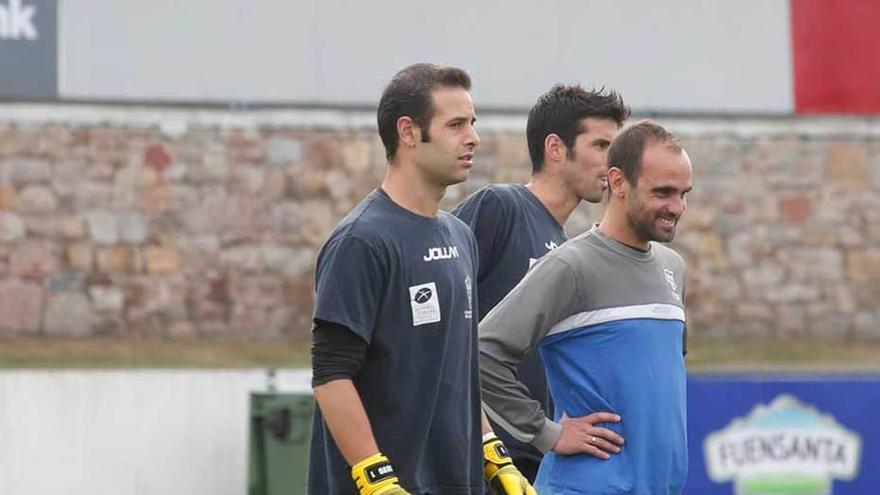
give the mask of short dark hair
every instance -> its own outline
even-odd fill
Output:
[[[397,122],[402,116],[408,116],[423,130],[422,141],[429,142],[429,125],[433,112],[431,92],[438,87],[459,87],[469,91],[471,86],[470,76],[463,69],[418,62],[397,72],[384,90],[377,109],[377,118],[379,133],[386,151],[386,158],[390,160],[394,157],[398,145]]]
[[[679,151],[683,149],[676,136],[661,125],[646,119],[629,126],[616,137],[609,148],[608,157],[608,166],[621,169],[626,180],[633,186],[637,184],[643,155],[648,144],[659,143],[666,147]]]
[[[530,111],[527,124],[527,140],[533,173],[541,172],[544,164],[544,143],[549,133],[558,135],[569,151],[573,148],[577,136],[584,131],[581,121],[587,117],[612,119],[620,127],[630,114],[630,109],[624,102],[620,94],[614,91],[607,91],[603,88],[586,91],[581,85],[567,85],[557,84],[540,97]]]

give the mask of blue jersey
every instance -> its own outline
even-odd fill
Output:
[[[442,210],[435,218],[422,217],[395,204],[382,190],[372,192],[341,221],[319,254],[316,272],[315,318],[345,326],[369,344],[368,357],[354,383],[366,410],[379,448],[391,461],[403,486],[413,494],[481,495],[483,486],[478,365],[476,338],[476,291],[473,285],[478,257],[474,237],[465,224]],[[308,486],[311,495],[348,495],[356,493],[347,465],[335,444],[318,409],[314,419]]]
[[[675,251],[654,242],[646,252],[635,250],[603,235],[595,227],[543,257],[516,288],[480,322],[481,377],[486,414],[510,428],[511,433],[546,452],[550,450],[561,433],[560,416],[578,417],[605,411],[620,414],[622,422],[602,425],[621,434],[626,440],[621,452],[604,461],[588,454],[561,455],[551,452],[544,457],[534,486],[541,495],[633,495],[680,494],[687,475],[686,406],[686,372],[683,354],[684,315],[684,263]],[[547,420],[517,382],[513,365],[532,347],[538,347],[545,362],[548,380],[556,405],[555,421]]]
[[[565,242],[566,236],[563,228],[535,195],[522,184],[491,185],[474,193],[454,210],[453,214],[468,224],[475,233],[479,249],[480,259],[477,282],[481,318],[487,314],[522,278],[538,258]],[[518,368],[519,379],[527,388],[531,397],[537,400],[548,415],[553,415],[552,399],[547,386],[543,363],[540,354],[536,351],[528,354]],[[542,454],[538,449],[511,436],[502,428],[494,428],[514,457],[524,457],[540,461]]]

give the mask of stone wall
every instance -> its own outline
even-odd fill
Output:
[[[337,220],[382,179],[385,157],[368,112],[225,111],[8,105],[0,108],[0,335],[84,336],[95,335],[298,337],[308,336],[316,252]],[[683,139],[695,165],[695,187],[675,245],[688,261],[689,330],[692,334],[722,338],[880,340],[880,125],[873,119],[660,118]],[[445,203],[448,208],[487,183],[526,180],[529,172],[523,116],[481,116],[482,143],[471,181],[449,190]],[[571,234],[580,232],[601,214],[601,207],[582,207],[566,226]]]

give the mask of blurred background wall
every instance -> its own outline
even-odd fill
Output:
[[[483,142],[471,180],[450,190],[444,205],[450,207],[487,182],[528,180],[529,164],[523,133],[527,108],[556,81],[620,90],[638,117],[651,116],[682,136],[695,164],[695,188],[676,245],[689,262],[688,301],[692,336],[765,339],[806,337],[850,342],[880,338],[880,132],[876,36],[868,27],[880,19],[880,8],[869,2],[849,2],[844,10],[819,1],[708,2],[467,2],[459,0],[428,6],[393,0],[378,5],[361,2],[192,0],[187,2],[0,0],[0,279],[0,335],[82,336],[107,335],[298,337],[308,336],[315,254],[338,219],[381,179],[385,156],[375,131],[373,107],[390,75],[407,64],[423,60],[457,65],[471,71]],[[602,210],[583,206],[567,226],[570,235],[583,231]]]

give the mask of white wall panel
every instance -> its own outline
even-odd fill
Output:
[[[158,370],[132,371],[0,371],[0,493],[7,495],[240,495],[247,492],[248,392],[265,390],[265,373],[260,370]],[[280,391],[309,391],[308,371],[279,371],[276,381]]]
[[[490,0],[478,2],[451,0],[441,3],[386,1],[315,0],[242,2],[234,0],[138,1],[61,0],[61,96],[72,98],[117,98],[279,102],[374,106],[385,83],[396,70],[415,61],[434,61],[462,66],[473,74],[477,106],[525,109],[556,80],[618,88],[635,108],[642,111],[759,112],[790,112],[793,102],[787,0],[732,2],[560,0],[541,2]]]

